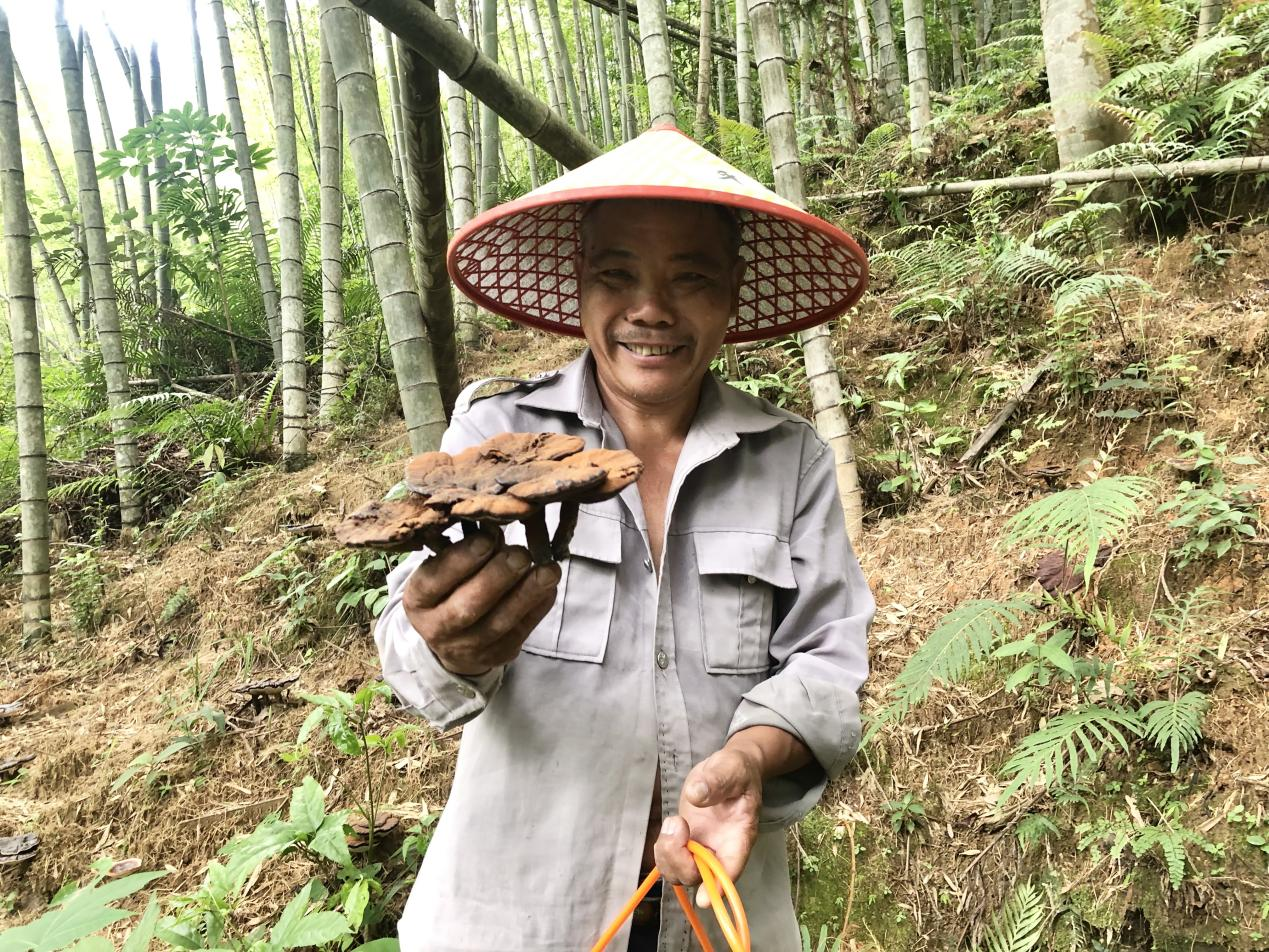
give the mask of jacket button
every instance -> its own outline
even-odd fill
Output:
[[[747,576],[747,584],[755,584],[756,580],[754,576],[750,575],[751,576]]]
[[[669,662],[668,654],[663,650],[658,650],[655,657],[656,663],[660,669],[667,669]]]

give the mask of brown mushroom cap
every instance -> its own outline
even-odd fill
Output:
[[[379,549],[413,549],[422,544],[428,535],[439,532],[451,522],[445,512],[427,505],[421,496],[412,495],[400,500],[371,502],[346,518],[336,529],[336,537],[341,544],[351,547],[367,547]]]
[[[258,679],[235,686],[231,690],[236,693],[259,695],[272,695],[279,694],[297,682],[300,677],[299,672],[271,678]]]
[[[405,482],[410,495],[395,502],[373,502],[354,513],[335,532],[341,544],[391,550],[406,550],[443,543],[442,531],[460,521],[470,530],[473,524],[523,522],[534,561],[542,562],[567,557],[567,541],[576,518],[576,504],[602,501],[616,494],[637,479],[644,467],[637,457],[625,450],[586,450],[582,438],[558,433],[503,433],[458,453],[429,452],[413,457],[405,467]],[[554,501],[565,504],[555,542],[548,538],[542,507]]]

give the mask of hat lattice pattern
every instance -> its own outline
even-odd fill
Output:
[[[748,262],[737,314],[727,336],[728,341],[761,339],[822,322],[842,312],[855,300],[866,277],[864,264],[837,241],[796,221],[751,210],[735,209],[741,225],[741,254]],[[574,202],[541,206],[504,216],[475,231],[459,247],[454,264],[459,275],[490,310],[558,332],[581,335],[574,264],[584,204]]]

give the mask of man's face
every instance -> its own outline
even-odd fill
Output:
[[[603,201],[588,213],[582,231],[582,250],[578,259],[580,318],[584,335],[594,355],[602,391],[636,409],[661,412],[694,409],[700,385],[737,309],[744,264],[735,251],[734,240],[717,208],[698,203],[638,199]]]

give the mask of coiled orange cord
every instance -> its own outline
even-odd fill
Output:
[[[702,885],[708,896],[720,928],[729,946],[729,952],[751,952],[751,942],[747,920],[741,900],[734,884],[713,852],[699,843],[690,840],[687,845],[693,855],[702,878]],[[590,951],[602,952],[662,874],[655,866]],[[674,892],[704,952],[714,951],[683,885],[673,884]]]

